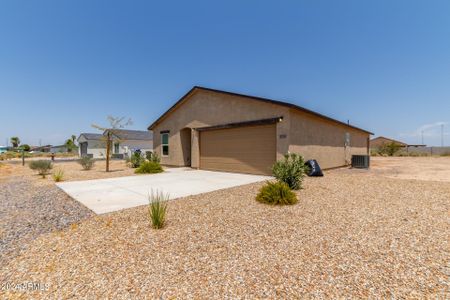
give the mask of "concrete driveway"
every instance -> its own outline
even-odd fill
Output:
[[[245,174],[218,172],[199,170],[195,170],[188,168],[170,168],[163,173],[157,174],[133,176],[94,180],[80,181],[58,183],[56,185],[76,200],[80,202],[98,214],[106,213],[136,206],[148,204],[148,195],[153,191],[157,190],[169,194],[169,198],[172,199],[198,194],[271,179],[271,177]]]

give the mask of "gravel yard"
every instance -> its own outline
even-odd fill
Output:
[[[401,179],[407,179],[426,180],[435,181],[450,182],[450,157],[372,157],[371,160],[372,166],[371,173],[392,178]]]
[[[49,285],[46,291],[2,291],[8,296],[64,298],[212,298],[330,298],[335,297],[358,298],[376,297],[403,298],[449,298],[449,229],[450,183],[446,182],[388,178],[378,173],[343,169],[327,172],[323,178],[307,178],[304,189],[298,193],[300,201],[297,205],[285,207],[273,207],[258,203],[253,199],[262,183],[253,184],[170,201],[167,228],[158,231],[150,229],[145,206],[94,217],[64,229],[38,236],[19,256],[9,259],[7,264],[2,266],[0,281],[13,283],[32,282]]]
[[[12,177],[0,181],[0,266],[7,262],[6,261],[17,255],[21,250],[26,249],[29,242],[41,235],[47,233],[60,229],[93,215],[91,211],[79,203],[72,199],[54,185],[47,185],[37,184],[28,178],[18,177]]]
[[[43,234],[62,229],[96,214],[70,197],[54,185],[53,179],[50,175],[43,179],[27,166],[22,166],[19,160],[0,162],[0,266],[25,249],[36,238]],[[106,161],[97,161],[95,166],[92,170],[84,171],[76,161],[58,161],[54,162],[54,170],[59,169],[64,170],[64,181],[82,180],[89,179],[114,177],[132,175],[134,170],[127,167],[124,161],[111,161],[112,172],[108,173],[104,171]]]
[[[92,169],[87,171],[83,170],[80,164],[76,161],[55,161],[54,164],[53,171],[60,169],[64,171],[64,181],[87,180],[93,179],[108,178],[134,175],[134,169],[128,167],[124,160],[111,160],[110,167],[111,172],[105,172],[105,160],[98,160]],[[51,176],[47,176],[47,179],[42,179],[37,176],[35,171],[31,170],[28,166],[22,166],[20,161],[14,160],[16,161],[8,161],[2,162],[3,167],[0,167],[0,181],[12,177],[21,177],[25,176],[29,179],[33,179],[38,184],[53,184],[53,180]],[[50,158],[41,158],[47,160]],[[27,160],[28,163],[31,160]]]

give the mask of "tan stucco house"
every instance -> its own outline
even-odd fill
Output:
[[[378,150],[384,146],[385,146],[391,143],[394,143],[398,145],[403,149],[405,149],[408,153],[410,149],[414,149],[423,148],[427,146],[423,144],[409,144],[396,140],[382,136],[378,136],[380,137],[373,138],[370,142],[370,146],[371,150]]]
[[[195,86],[152,124],[147,128],[153,131],[154,151],[160,155],[162,164],[174,166],[188,166],[201,169],[258,174],[270,174],[272,165],[287,152],[299,153],[307,159],[316,159],[324,169],[348,165],[353,154],[367,155],[369,151],[369,143],[371,132],[355,127],[293,104],[278,101]]]
[[[409,146],[405,143],[392,139],[381,136],[380,136],[371,140],[370,143],[371,148],[377,148],[381,147],[390,143],[394,143],[397,144],[402,147],[406,147]]]

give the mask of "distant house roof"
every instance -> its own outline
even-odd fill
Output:
[[[87,140],[98,140],[102,139],[103,135],[102,134],[94,133],[81,133],[78,139],[82,136]]]
[[[371,139],[371,143],[375,142],[388,143],[393,142],[403,146],[407,146],[407,144],[403,142],[389,138],[382,136],[381,136]]]
[[[152,132],[148,131],[131,130],[119,129],[113,129],[112,132],[116,137],[122,140],[152,140],[153,136]],[[107,132],[106,130],[104,134]]]
[[[401,146],[406,147],[424,147],[427,145],[417,144],[409,144],[396,140],[382,136],[380,136],[370,140],[372,146],[377,147],[387,143],[391,143],[393,142]]]
[[[68,146],[64,144],[60,145],[54,145],[49,148],[65,148],[63,147],[67,148]]]
[[[35,146],[30,148],[30,151],[39,151],[45,149],[49,149],[53,146],[51,145],[44,145],[42,146]]]

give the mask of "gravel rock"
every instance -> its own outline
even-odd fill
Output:
[[[449,299],[449,215],[450,183],[394,179],[375,176],[362,176],[359,172],[327,172],[323,178],[307,178],[304,189],[298,192],[299,203],[292,206],[270,206],[256,202],[254,198],[262,183],[253,184],[175,200],[168,203],[168,224],[163,230],[150,229],[147,207],[143,206],[87,219],[77,225],[39,236],[17,257],[10,259],[0,272],[0,282],[34,282],[49,285],[45,291],[5,291],[5,297],[22,296],[36,298],[159,298],[163,299],[182,298],[220,299],[227,298],[431,298]]]
[[[16,176],[0,181],[0,265],[4,263],[24,250],[31,241],[43,234],[62,229],[70,225],[95,214],[84,206],[71,198],[66,194],[53,185],[48,185],[36,184],[35,181],[22,177]]]

